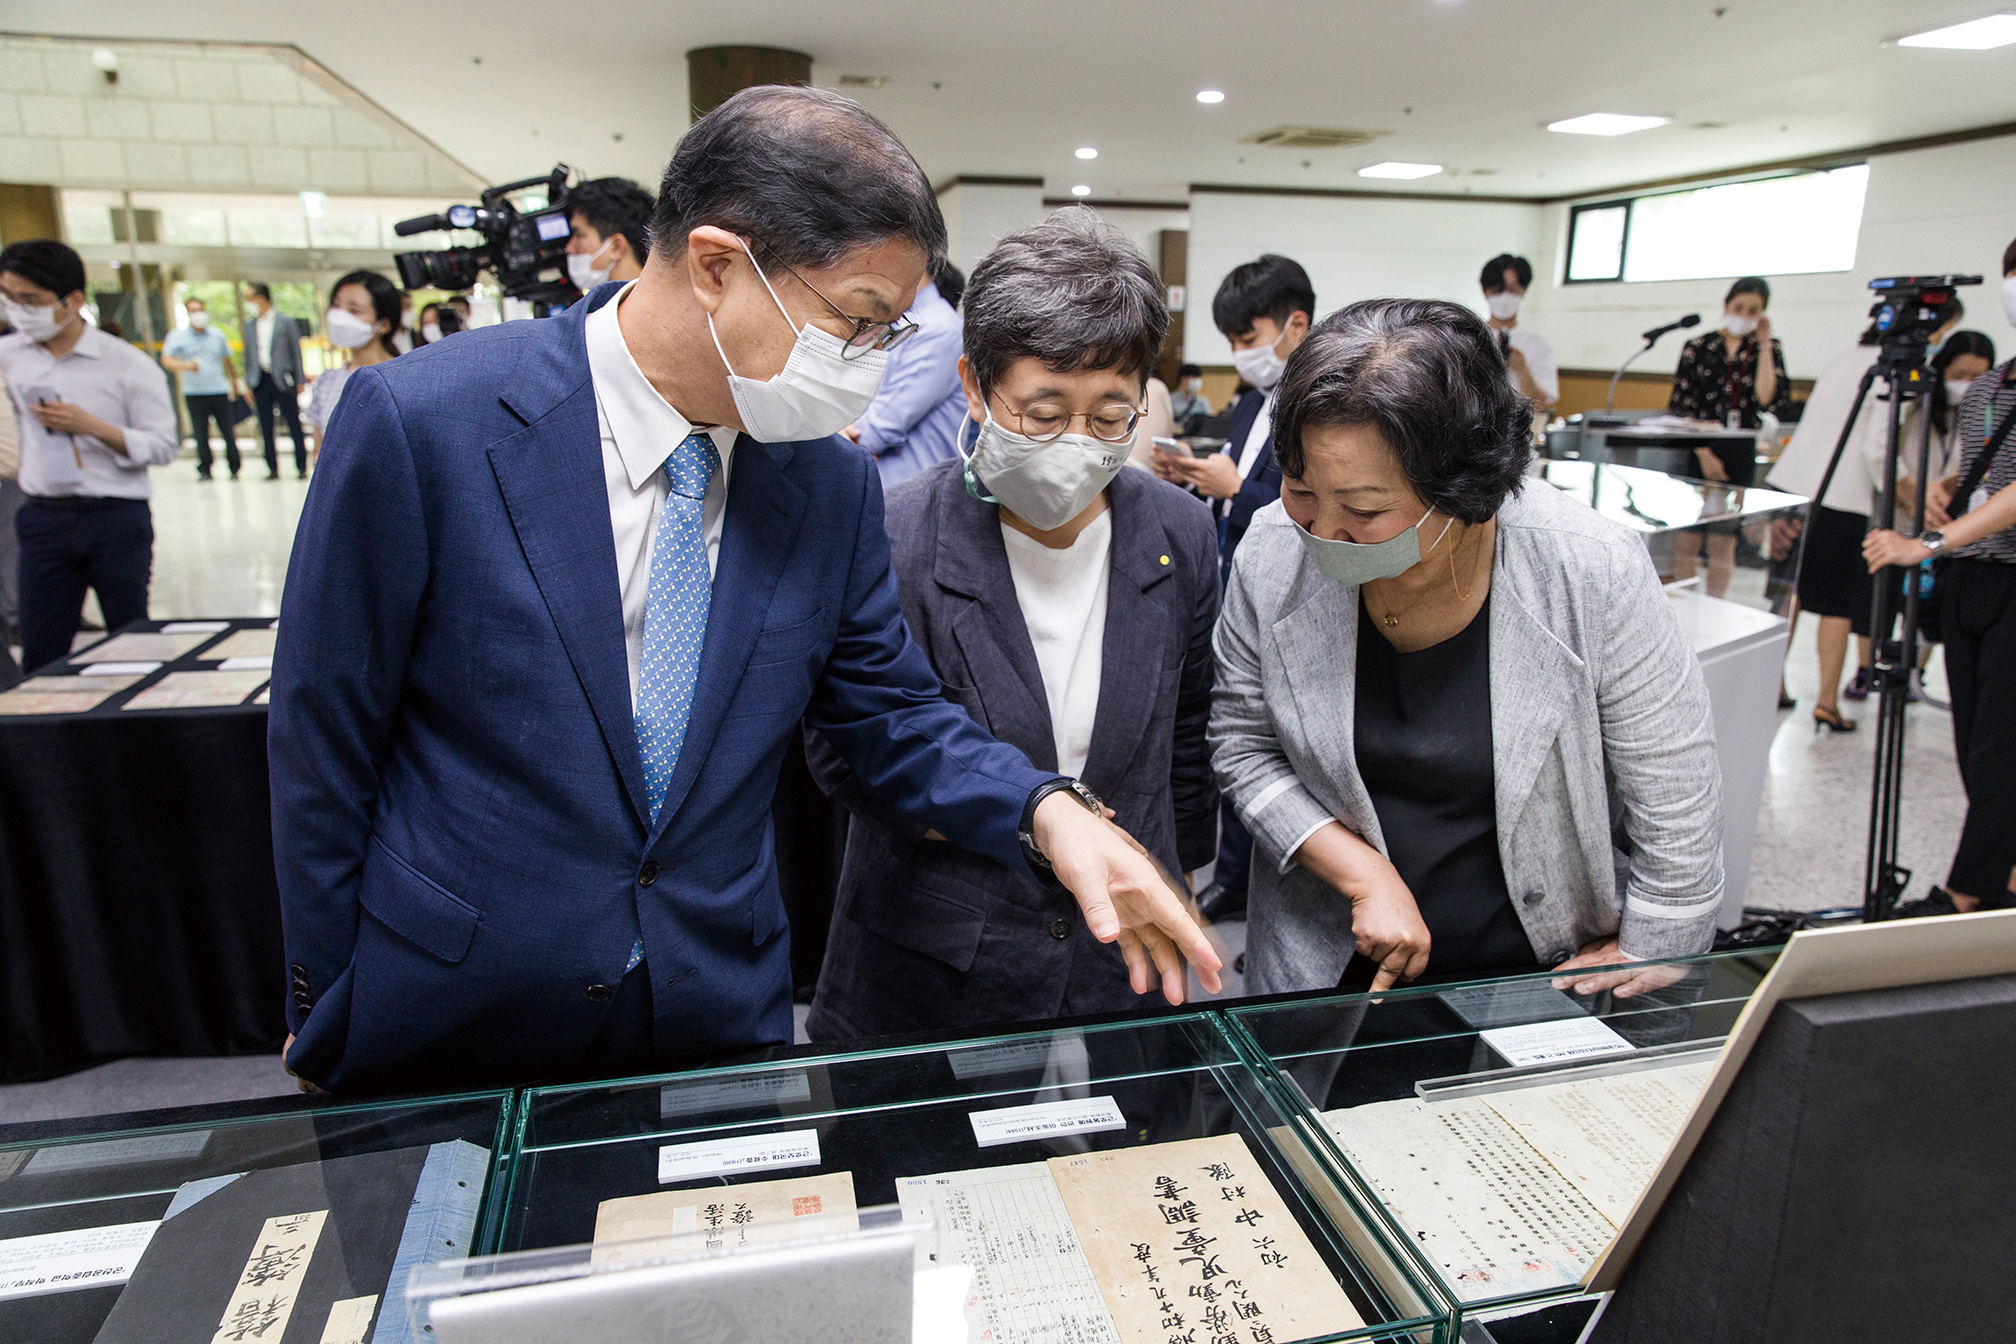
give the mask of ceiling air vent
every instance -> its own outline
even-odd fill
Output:
[[[838,81],[840,87],[879,89],[887,85],[889,76],[884,75],[841,74]]]
[[[1391,131],[1283,125],[1244,137],[1241,143],[1271,147],[1301,149],[1327,149],[1360,146],[1392,133]]]

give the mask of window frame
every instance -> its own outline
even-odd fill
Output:
[[[1686,194],[1730,186],[1830,173],[1853,167],[1868,167],[1866,158],[1847,162],[1766,173],[1662,191],[1648,191],[1625,197],[1615,197],[1571,205],[1565,250],[1562,259],[1560,283],[1564,286],[1573,285],[1642,283],[1677,283],[1670,280],[1627,280],[1630,244],[1637,203],[1645,199]],[[1583,212],[1625,207],[1624,226],[1618,252],[1617,272],[1613,277],[1572,279],[1577,229]],[[1694,279],[1718,279],[1722,276]]]
[[[1589,284],[1623,283],[1630,241],[1630,236],[1635,203],[1638,197],[1627,197],[1575,205],[1571,207],[1566,251],[1564,255],[1562,284]],[[1576,235],[1582,215],[1591,211],[1614,209],[1620,206],[1625,208],[1624,224],[1618,247],[1615,275],[1602,277],[1571,278],[1574,268]]]

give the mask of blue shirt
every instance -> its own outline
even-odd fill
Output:
[[[195,360],[200,366],[198,372],[182,372],[182,390],[185,395],[229,394],[232,390],[223,366],[232,353],[227,337],[212,327],[199,332],[191,328],[179,329],[169,334],[163,345],[162,354],[176,358]]]
[[[955,437],[969,413],[956,367],[963,348],[962,323],[956,311],[927,280],[908,313],[921,330],[892,352],[882,385],[867,411],[856,421],[861,446],[875,456],[884,490],[955,454]]]

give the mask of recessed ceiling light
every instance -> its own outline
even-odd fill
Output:
[[[1222,103],[1225,99],[1225,95],[1222,91],[1214,89],[1207,89],[1199,91],[1195,96],[1198,102],[1205,104],[1215,104]]]
[[[1092,160],[1098,157],[1099,152],[1096,148],[1087,146],[1079,148],[1075,152],[1077,158],[1081,160]]]
[[[1652,128],[1667,124],[1672,119],[1659,116],[1638,116],[1608,113],[1593,113],[1547,124],[1547,129],[1552,132],[1603,136],[1616,136]]]
[[[1438,174],[1444,171],[1443,165],[1387,161],[1358,170],[1358,175],[1362,177],[1413,180]]]
[[[2016,42],[2016,14],[2004,12],[1899,39],[1898,45],[1905,46],[1967,50],[1989,50]]]
[[[1085,197],[1091,194],[1092,188],[1088,185],[1081,184],[1075,185],[1071,188],[1071,195],[1078,197]]]

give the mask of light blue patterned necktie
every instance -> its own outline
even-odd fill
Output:
[[[703,527],[703,501],[707,486],[720,465],[720,456],[708,436],[696,432],[686,437],[666,461],[667,494],[658,519],[650,566],[635,722],[652,822],[656,824],[688,725],[710,606],[711,576]]]
[[[637,700],[633,715],[641,756],[652,823],[655,827],[688,726],[710,605],[711,579],[703,523],[705,491],[720,463],[719,453],[708,436],[697,432],[686,437],[666,461],[667,494],[660,513],[651,556]],[[645,953],[640,931],[625,968],[625,975],[643,961]]]

